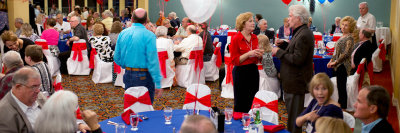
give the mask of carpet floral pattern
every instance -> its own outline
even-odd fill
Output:
[[[62,85],[66,90],[70,90],[74,92],[78,95],[79,99],[79,105],[82,110],[90,109],[96,111],[99,116],[100,121],[120,115],[123,113],[123,95],[125,90],[123,88],[114,86],[110,83],[104,84],[96,84],[91,80],[91,76],[77,76],[63,75]],[[170,89],[168,88],[164,89],[163,96],[159,98],[155,98],[153,105],[155,110],[161,110],[165,106],[169,106],[175,109],[181,109],[184,103],[186,89],[181,87],[173,87]],[[228,99],[220,97],[221,92],[218,88],[219,84],[218,82],[205,82],[211,88],[212,98],[212,106],[216,106],[222,109],[226,107],[233,107],[233,99]],[[279,103],[279,123],[286,126],[287,116],[286,110],[284,104],[284,102],[280,100]]]

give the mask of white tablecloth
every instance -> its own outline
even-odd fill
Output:
[[[376,33],[375,31],[377,43],[379,47],[379,42],[378,42],[380,39],[384,39],[385,41],[385,45],[387,45],[391,43],[391,33],[389,27],[383,27],[379,28],[376,28]]]

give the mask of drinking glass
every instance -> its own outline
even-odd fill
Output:
[[[225,124],[229,124],[228,125],[232,123],[231,121],[233,114],[233,109],[231,108],[225,108],[225,120],[226,120]]]
[[[125,129],[126,127],[125,123],[118,123],[115,125],[116,131],[116,133],[125,133]]]
[[[132,127],[131,130],[133,131],[137,131],[138,130],[139,116],[138,114],[133,114],[133,112],[130,116],[130,122]]]
[[[165,120],[166,122],[164,123],[168,125],[171,124],[172,114],[172,108],[170,107],[166,107],[164,109],[164,113]]]
[[[247,133],[258,133],[258,128],[257,124],[253,124],[255,123],[249,125],[249,132]]]
[[[244,125],[243,130],[249,130],[250,118],[251,120],[250,114],[246,113],[244,113],[243,112],[242,117],[243,127]]]
[[[184,107],[186,108],[187,115],[186,113],[185,117],[188,116],[193,115],[194,114],[194,110],[193,106],[188,106]]]

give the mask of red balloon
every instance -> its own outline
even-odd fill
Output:
[[[167,2],[170,0],[165,0]]]
[[[293,0],[283,0],[281,1],[287,5]]]

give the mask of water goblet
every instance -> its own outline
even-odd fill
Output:
[[[137,114],[132,113],[130,116],[130,120],[131,126],[132,126],[131,131],[137,131],[138,129],[138,125],[140,116]]]
[[[243,130],[249,130],[250,118],[251,120],[250,114],[247,113],[243,113],[242,115],[243,127],[244,125]]]
[[[116,131],[116,133],[125,133],[125,129],[126,127],[125,123],[118,123],[115,125]]]
[[[171,124],[172,114],[172,108],[170,107],[166,107],[164,108],[164,112],[165,122],[166,120],[165,124],[170,125]]]
[[[187,114],[184,116],[186,117],[194,114],[194,108],[193,107],[188,105],[188,106],[185,107]]]
[[[225,120],[226,120],[225,124],[229,124],[228,125],[232,123],[231,121],[233,114],[233,109],[231,108],[225,108]]]

